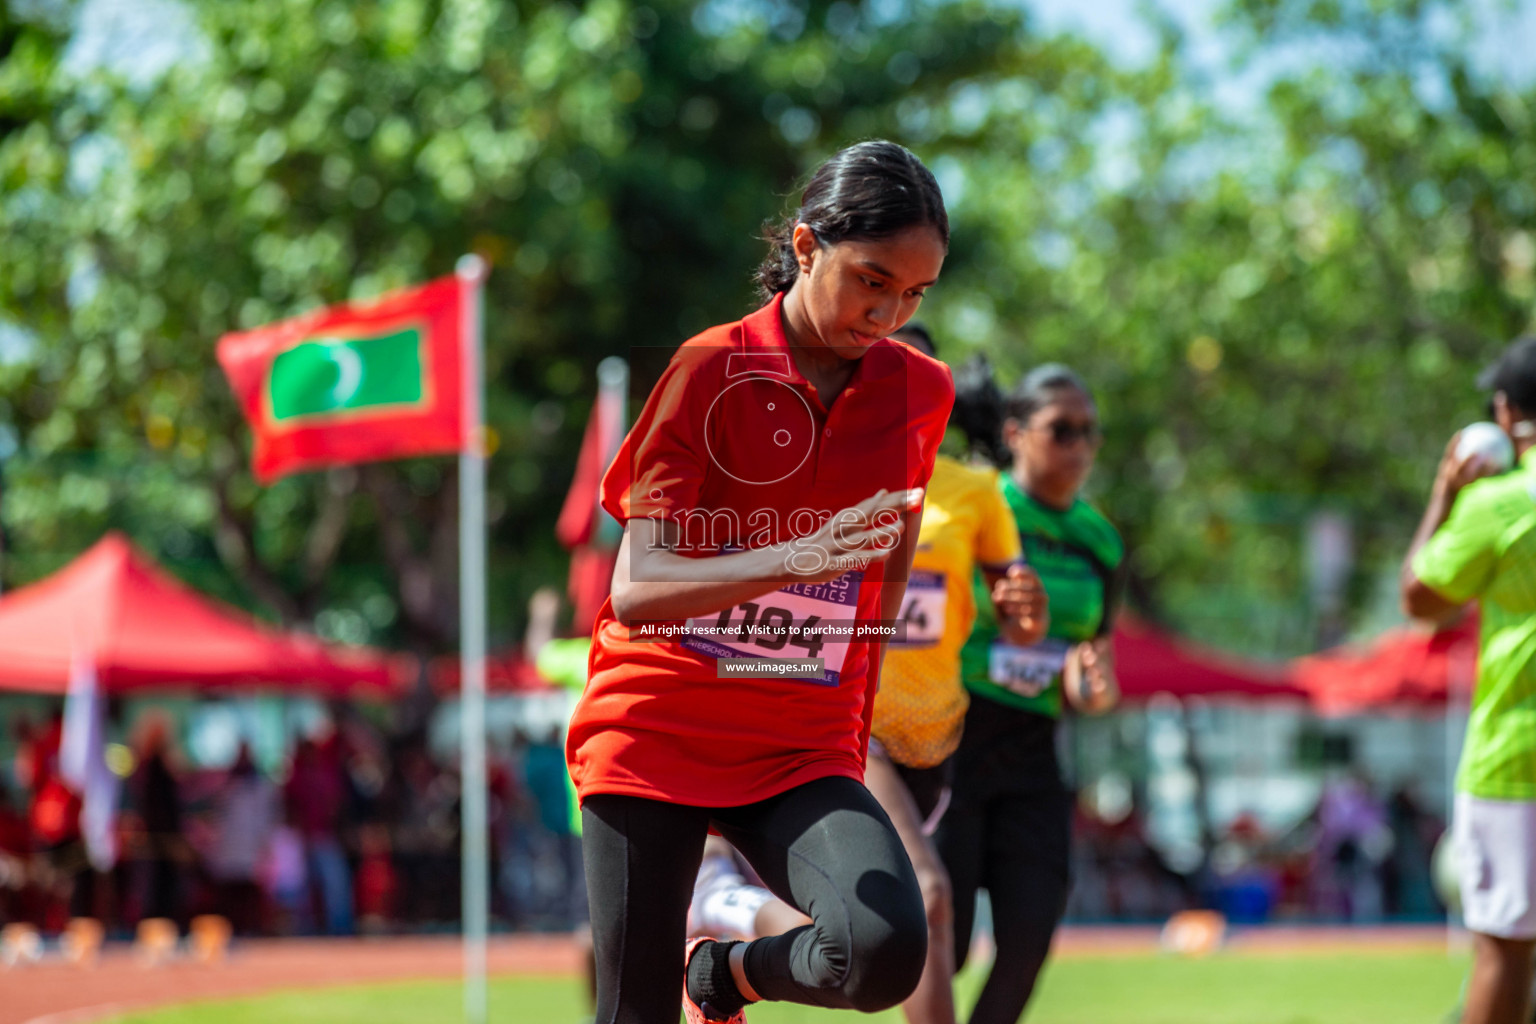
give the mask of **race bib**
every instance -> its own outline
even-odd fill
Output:
[[[944,572],[913,570],[909,575],[900,617],[905,623],[905,641],[891,646],[910,648],[933,646],[941,639],[945,624],[948,598]]]
[[[1031,647],[1019,647],[999,641],[992,643],[989,654],[989,678],[991,682],[1021,696],[1034,697],[1042,693],[1063,670],[1067,653],[1072,645],[1064,640],[1048,638]]]
[[[823,663],[823,673],[816,677],[790,677],[828,686],[837,686],[852,636],[852,627],[857,614],[857,600],[864,573],[853,570],[832,580],[813,584],[792,584],[751,601],[732,606],[713,616],[689,618],[683,647],[713,658],[803,659],[820,658]]]

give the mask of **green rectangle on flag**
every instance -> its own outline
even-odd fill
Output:
[[[420,329],[416,327],[368,338],[310,338],[278,354],[272,362],[268,384],[273,420],[280,421],[301,417],[383,406],[416,404],[423,400],[424,388]]]

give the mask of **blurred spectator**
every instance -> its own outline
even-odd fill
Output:
[[[398,878],[390,857],[391,847],[388,829],[381,825],[369,824],[362,828],[359,835],[360,855],[356,883],[356,905],[359,930],[365,934],[379,934],[387,931],[393,917]]]
[[[489,861],[492,878],[491,913],[515,927],[520,912],[514,896],[506,882],[505,866],[511,857],[516,840],[516,813],[523,796],[516,775],[516,767],[505,753],[492,747],[487,750]]]
[[[25,897],[29,874],[27,869],[31,846],[28,824],[25,817],[14,804],[10,789],[0,782],[0,923],[21,919],[26,914]]]
[[[62,734],[62,712],[55,712],[43,728],[28,731],[17,757],[18,774],[28,791],[26,818],[31,847],[39,856],[37,879],[42,891],[37,923],[46,931],[59,931],[71,915],[91,913],[94,903],[93,878],[79,830],[80,800],[58,776],[58,755]]]
[[[25,715],[17,715],[12,724],[12,737],[15,748],[13,772],[16,783],[22,793],[35,792],[40,782],[36,760],[37,750],[37,731],[29,717]]]
[[[1095,800],[1084,797],[1075,802],[1072,855],[1073,888],[1068,901],[1068,915],[1078,921],[1159,921],[1191,904],[1184,881],[1165,865],[1145,836],[1143,819],[1128,799],[1122,806],[1095,805]]]
[[[206,858],[206,867],[216,889],[215,908],[228,919],[237,935],[252,935],[261,932],[263,923],[263,895],[259,879],[261,869],[269,856],[273,833],[278,823],[276,789],[257,769],[248,745],[242,741],[235,761],[213,799],[210,820],[213,831],[212,843]]]
[[[346,797],[342,815],[342,825],[379,823],[384,815],[384,796],[389,774],[389,753],[378,730],[363,716],[347,705],[337,702],[331,706],[332,719],[338,723],[335,739],[337,760],[341,767],[345,785]]]
[[[1214,905],[1229,921],[1239,924],[1258,924],[1269,919],[1282,888],[1282,871],[1269,857],[1270,841],[1253,813],[1244,812],[1235,818],[1217,843],[1211,857],[1211,874],[1215,884]]]
[[[554,854],[551,887],[556,894],[553,925],[565,930],[577,924],[578,905],[577,889],[585,885],[580,868],[581,850],[579,837],[574,833],[562,729],[558,725],[549,727],[539,738],[529,741],[525,761],[525,771],[528,787],[536,802],[539,822],[552,841]]]
[[[526,755],[529,738],[521,728],[515,728],[512,734],[508,762],[508,799],[505,824],[506,841],[499,867],[500,884],[509,907],[509,917],[515,929],[527,926],[538,911],[538,887],[535,869],[540,859],[541,829],[539,825],[537,803],[528,791],[526,777]]]
[[[1380,870],[1393,848],[1393,838],[1382,802],[1374,796],[1364,775],[1355,770],[1325,781],[1316,814],[1319,833],[1313,859],[1315,909],[1326,916],[1355,921],[1379,921],[1384,911]]]
[[[398,869],[400,893],[398,911],[401,921],[414,925],[458,920],[460,863],[457,777],[434,766],[419,738],[412,738],[398,746],[390,788],[391,825],[393,830],[394,862]]]
[[[278,913],[274,928],[280,935],[312,930],[313,914],[310,904],[308,877],[305,865],[304,843],[297,830],[286,822],[274,828],[269,843],[268,856],[259,869],[259,879],[271,907]]]
[[[1393,840],[1391,855],[1384,865],[1383,877],[1386,909],[1394,916],[1412,919],[1438,918],[1445,913],[1435,894],[1431,871],[1432,852],[1444,829],[1444,823],[1439,817],[1426,811],[1410,784],[1403,784],[1394,791],[1386,806]]]
[[[165,917],[185,925],[182,867],[190,861],[190,851],[184,836],[180,784],[170,753],[169,727],[165,719],[157,716],[146,720],[140,732],[135,772],[130,781],[129,798],[140,827],[140,841],[136,845],[131,883],[140,917]]]
[[[339,758],[339,741],[334,730],[324,743],[308,738],[301,739],[295,749],[290,776],[284,793],[289,822],[295,829],[303,845],[305,866],[312,902],[318,899],[321,928],[326,934],[344,935],[353,933],[354,924],[351,873],[339,835],[346,791]]]

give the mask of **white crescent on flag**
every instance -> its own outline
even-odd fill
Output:
[[[343,340],[328,340],[325,349],[327,356],[337,369],[337,381],[331,392],[332,403],[338,408],[346,406],[357,393],[363,378],[363,363],[358,353]]]

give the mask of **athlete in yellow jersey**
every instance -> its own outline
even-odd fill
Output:
[[[1021,558],[1019,537],[998,484],[997,470],[966,465],[941,453],[928,487],[929,504],[925,509],[901,615],[906,625],[906,642],[887,651],[876,702],[873,733],[884,755],[897,764],[914,770],[939,767],[957,748],[968,700],[960,676],[960,652],[977,617],[972,581],[975,568],[1003,577]]]
[[[958,746],[968,700],[961,681],[960,652],[977,617],[972,583],[978,570],[987,578],[998,619],[1016,643],[1026,646],[1039,642],[1048,627],[1044,589],[1034,572],[1022,563],[1019,535],[993,469],[971,468],[941,453],[927,488],[925,508],[902,610],[907,629],[905,643],[888,647],[877,692],[865,783],[894,822],[918,876],[929,924],[929,947],[922,980],[902,1008],[910,1024],[955,1024],[951,982],[954,971],[953,911],[949,879],[930,837],[948,801],[947,759]],[[998,437],[1003,400],[983,360],[956,371],[956,402],[945,444]],[[933,356],[933,345],[925,330],[908,328],[894,336]]]

